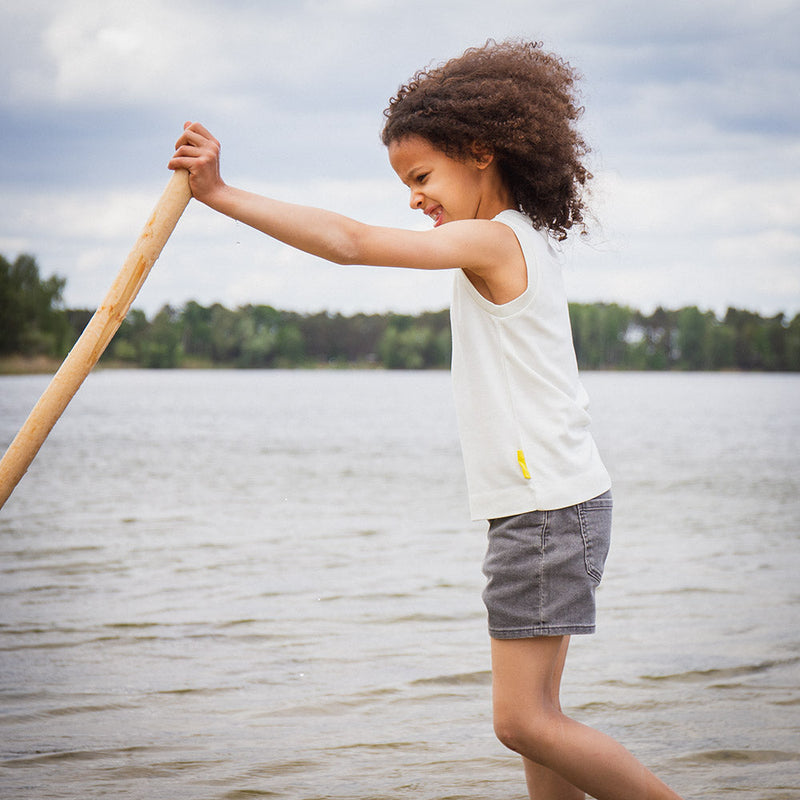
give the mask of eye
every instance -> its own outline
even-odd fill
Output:
[[[417,176],[416,178],[416,182],[420,184],[424,183],[430,174],[426,172],[427,173],[422,173]]]

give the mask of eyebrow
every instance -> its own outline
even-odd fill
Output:
[[[401,181],[406,185],[410,182],[418,179],[419,175],[428,172],[429,168],[425,166],[415,165],[406,172],[404,177],[401,177]]]

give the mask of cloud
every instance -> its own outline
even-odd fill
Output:
[[[696,303],[720,310],[729,303],[766,312],[800,310],[798,285],[800,114],[793,100],[800,82],[798,47],[800,4],[795,0],[679,2],[658,5],[627,0],[563,3],[552,0],[496,0],[488,16],[483,6],[452,0],[432,4],[411,0],[400,7],[390,0],[299,0],[295,3],[193,0],[126,2],[119,0],[6,1],[0,14],[0,249],[8,258],[23,250],[36,254],[43,272],[67,276],[67,303],[89,307],[104,293],[168,178],[165,165],[184,119],[202,119],[223,142],[223,169],[230,182],[388,225],[424,226],[407,208],[404,190],[392,175],[379,139],[382,109],[395,89],[417,69],[493,37],[529,36],[562,54],[584,74],[585,127],[592,149],[598,227],[589,243],[567,247],[569,288],[574,299],[618,301],[647,307]],[[192,203],[137,302],[150,313],[166,302],[268,302],[300,310],[417,309],[446,306],[449,295],[446,277],[333,267],[286,249]]]

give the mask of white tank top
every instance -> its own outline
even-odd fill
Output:
[[[535,230],[526,214],[508,209],[494,218],[514,230],[522,250],[528,271],[528,286],[524,293],[507,304],[497,305],[482,297],[461,269],[455,272],[451,320],[453,338],[452,379],[472,519],[492,519],[538,510],[551,510],[586,501],[608,490],[611,482],[589,430],[588,397],[579,379],[560,264],[544,233]]]

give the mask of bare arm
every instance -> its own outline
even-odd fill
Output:
[[[221,178],[219,168],[220,143],[200,124],[187,124],[168,167],[188,169],[190,176],[190,185],[194,196],[210,207],[293,247],[339,264],[355,264],[430,269],[448,269],[463,268],[472,271],[488,283],[502,265],[520,258],[519,246],[514,235],[506,225],[488,220],[455,221],[428,231],[413,231],[368,225],[336,213],[312,207],[288,203],[230,187]]]

